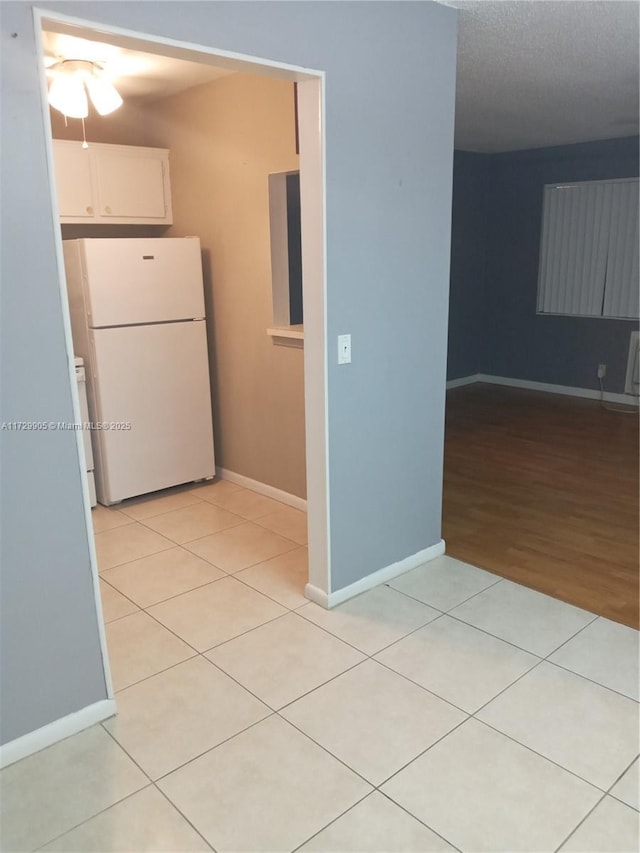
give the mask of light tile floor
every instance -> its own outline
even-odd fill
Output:
[[[343,853],[572,851],[609,853],[639,850],[638,633],[448,557],[442,557],[328,612],[306,601],[306,520],[303,513],[225,481],[128,502],[115,509],[97,507],[93,514],[110,659],[120,714],[5,769],[0,775],[2,852],[52,850],[82,853],[187,853],[197,851],[272,853],[296,850]]]

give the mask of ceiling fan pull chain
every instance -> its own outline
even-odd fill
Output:
[[[84,117],[80,120],[82,121],[83,137],[82,149],[86,149],[88,148],[88,144],[86,140],[85,126],[85,122]]]

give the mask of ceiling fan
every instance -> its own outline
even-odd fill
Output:
[[[50,78],[48,100],[50,105],[68,117],[85,119],[89,112],[89,98],[99,115],[107,115],[122,105],[123,100],[101,64],[87,59],[76,59],[54,58],[47,69],[47,74]]]
[[[120,50],[114,45],[95,41],[69,34],[44,30],[43,35],[45,53],[44,62],[49,83],[48,101],[51,106],[66,117],[83,119],[88,116],[90,102],[99,115],[107,115],[122,105],[123,101],[113,83],[113,63],[117,61]]]

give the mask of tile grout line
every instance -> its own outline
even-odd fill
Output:
[[[338,641],[364,656],[365,658],[370,659],[372,656],[350,642],[335,634],[327,628],[317,623],[303,615],[302,610],[309,604],[313,604],[315,603],[310,601],[291,612],[303,619],[306,624],[316,628],[329,636],[333,639]],[[378,652],[374,652],[376,655]]]
[[[370,659],[375,663],[383,667],[390,672],[399,677],[418,687],[426,693],[462,713],[468,718],[472,716],[470,712],[457,705],[449,699],[446,699],[408,676],[393,669],[387,664],[374,658]]]
[[[544,658],[543,661],[556,668],[581,679],[610,692],[622,698],[635,703],[636,705],[640,705],[639,701],[615,689],[601,683],[579,672],[570,669],[548,658]]]
[[[255,630],[271,622],[281,618],[284,616],[288,615],[289,611],[282,605],[278,605],[287,611],[267,620],[240,633],[235,636],[216,644],[201,651],[191,644],[170,628],[153,614],[148,610],[157,605],[150,605],[149,609],[143,609],[143,612],[183,642],[190,646],[197,654],[204,654],[225,643],[229,642]],[[192,592],[205,587],[203,586],[210,586],[226,579],[230,579],[230,575],[216,580],[188,592]],[[254,589],[247,584],[242,583],[246,588],[250,589],[258,595],[260,595],[277,604],[274,600]],[[190,594],[188,593],[182,593],[180,595]]]
[[[286,550],[258,560],[249,564],[233,570],[224,569],[216,564],[212,563],[206,558],[198,555],[186,548],[185,550],[217,568],[231,576],[235,576],[240,573],[249,569],[290,553],[293,551],[306,546],[301,546],[290,540],[280,535],[267,530],[266,528],[262,528],[265,532],[269,532],[281,539],[284,540],[292,546]],[[191,544],[189,542],[185,544]]]
[[[222,577],[207,581],[205,583],[199,584],[189,589],[163,599],[156,601],[145,606],[135,605],[139,611],[147,613],[149,608],[171,601],[181,596],[203,588],[218,582],[230,576],[224,574]],[[117,592],[118,592],[134,604],[136,603],[119,589],[112,584],[108,584]],[[134,614],[126,614],[104,623],[111,624],[121,619]]]
[[[568,773],[588,785],[602,795],[589,811],[562,842],[559,848],[555,848],[556,853],[560,848],[577,829],[586,818],[608,794],[602,789],[571,771],[523,744],[480,720],[475,721],[492,729],[498,734],[507,738],[517,745],[523,747],[543,760],[555,765],[561,770]],[[452,729],[404,765],[376,788],[382,794],[386,796],[418,820],[421,820],[410,811],[394,800],[391,796],[380,790],[382,786],[387,784],[410,765],[422,757],[440,742],[451,735],[458,729],[472,719],[476,719],[472,716],[468,716],[467,718],[459,723]],[[452,844],[449,840],[444,838],[447,843]],[[427,823],[423,824],[432,830]]]
[[[274,599],[269,599],[273,601],[288,610],[286,613],[280,614],[272,619],[268,620],[245,631],[238,635],[225,640],[207,649],[202,653],[206,654],[228,644],[241,637],[254,632],[271,623],[290,615],[294,615],[304,619],[305,624],[310,625],[322,631],[336,641],[367,657],[369,656],[356,647],[340,638],[303,616],[298,612],[304,605],[297,609],[289,609]]]
[[[270,709],[271,713],[255,721],[239,731],[227,737],[223,740],[216,744],[207,748],[200,753],[188,759],[174,768],[159,776],[151,782],[155,785],[165,780],[170,776],[181,771],[185,768],[203,757],[262,723],[263,723],[277,715],[277,712]]]
[[[236,514],[237,522],[226,525],[218,529],[190,539],[180,542],[172,538],[165,533],[161,533],[143,521],[136,522],[151,532],[168,540],[175,544],[175,546],[184,547],[184,545],[198,541],[212,535],[236,528],[247,522],[247,520]],[[164,514],[150,518],[149,521],[171,514],[172,513],[164,513]],[[192,505],[171,512],[179,512],[185,509],[191,509]],[[213,506],[203,501],[201,503],[206,506]],[[219,506],[214,508],[222,510]],[[232,512],[227,514],[234,515]]]
[[[456,731],[462,726],[467,723],[470,718],[468,715],[464,719],[459,722],[452,728],[441,736],[431,744],[391,774],[376,787],[376,790],[379,790],[406,769],[413,763],[419,759],[432,749],[438,744]],[[390,800],[392,798],[385,794]],[[381,790],[380,792],[384,794]]]
[[[227,672],[214,662],[205,656],[206,654],[199,655],[210,665],[224,676],[228,678],[236,684],[240,688],[248,693],[262,705],[264,705],[271,713],[269,716],[277,713],[277,710],[270,705],[263,699],[235,678],[234,676]]]
[[[524,747],[546,761],[556,765],[561,769],[571,774],[597,790],[602,791],[600,787],[589,781],[573,771],[567,768],[518,740],[512,736],[476,716],[481,711],[501,695],[512,687],[519,681],[528,675],[541,664],[545,662],[545,659],[540,659],[532,666],[504,688],[497,694],[486,702],[475,711],[471,712],[457,705],[434,691],[415,681],[403,673],[398,672],[382,661],[371,658],[374,662],[379,664],[387,669],[394,674],[399,676],[425,691],[427,693],[451,706],[466,715],[466,719],[462,721],[459,725],[471,719],[486,726],[520,746]],[[425,750],[421,754],[429,750],[435,743]],[[417,759],[413,758],[405,767]],[[596,683],[596,686],[603,687],[603,686]]]
[[[244,523],[253,523],[277,535],[281,535],[272,530],[264,525],[259,524],[259,518],[265,517],[273,512],[281,511],[280,509],[272,510],[260,516],[256,519],[250,519],[237,512],[233,512],[224,506],[205,498],[199,498],[200,502],[216,508],[227,513],[235,516],[239,519],[238,523],[232,524],[222,528],[221,529],[187,541],[188,542],[193,542],[215,533],[230,529],[239,526]],[[150,516],[142,520],[135,520],[151,531],[168,539],[171,539],[144,522],[146,521],[186,509],[196,504],[192,504],[162,513],[155,516]],[[245,489],[246,492],[274,502],[281,504],[281,508],[293,508],[283,503],[272,498],[269,498],[251,490]],[[187,543],[175,543],[182,546]],[[301,544],[306,545],[306,543],[297,543],[299,547]],[[284,536],[281,538],[289,538]],[[288,541],[296,541],[291,539]]]
[[[547,654],[542,660],[548,664],[556,667],[603,688],[626,698],[630,698],[607,686],[575,671],[554,662],[551,658],[561,649],[576,638],[588,628],[596,622],[600,617],[596,615],[595,618],[590,621],[578,631],[556,648]],[[637,701],[632,699],[631,701]]]
[[[153,779],[133,757],[123,745],[121,745],[105,725],[106,720],[99,723],[103,730],[116,746],[124,752],[135,766],[139,769],[150,783],[153,784]],[[148,788],[148,785],[143,786]]]
[[[200,654],[200,651],[194,646],[188,642],[184,639],[172,629],[167,626],[154,616],[154,614],[150,613],[145,609],[141,610],[145,615],[163,628],[170,633],[177,639],[189,647],[196,654]]]
[[[588,627],[597,619],[603,618],[589,611],[583,611],[591,614],[593,618],[545,656],[540,655],[488,631],[455,615],[454,611],[459,607],[495,587],[501,582],[508,581],[525,589],[531,589],[506,578],[499,578],[497,581],[482,589],[447,610],[440,610],[440,614],[448,616],[458,622],[468,626],[526,653],[535,655],[543,660],[554,654]],[[389,583],[383,584],[389,587],[411,599],[434,609],[439,610],[436,606],[417,598],[402,590],[397,589]],[[557,601],[563,604],[568,604],[543,593],[538,593],[553,601]],[[536,589],[531,592],[538,592]],[[566,605],[572,607],[575,605]]]
[[[165,673],[200,656],[200,653],[196,652],[192,655],[163,668],[149,675],[145,676],[134,682],[126,686],[114,691],[114,697],[117,701],[118,696],[122,694],[126,691],[155,677]],[[113,718],[118,716],[118,712],[112,717],[107,718],[102,724]]]
[[[140,608],[137,604],[138,610],[134,613],[119,617],[108,624],[119,621],[140,612],[144,613],[186,645],[195,653],[189,657],[163,668],[128,685],[115,691],[116,695],[128,689],[176,667],[193,659],[198,656],[203,657],[206,661],[220,670],[223,674],[232,679],[240,686],[264,704],[267,705],[264,701],[254,694],[232,676],[205,656],[210,652],[219,647],[225,645],[270,623],[283,618],[288,615],[296,613],[295,611],[278,602],[273,599],[268,599],[284,608],[287,612],[283,613],[252,628],[248,629],[242,633],[202,651],[200,651],[186,641],[182,637],[159,620],[145,608]],[[247,583],[243,584],[248,588],[261,595],[265,594],[251,588]],[[219,582],[214,581],[204,585],[205,586]],[[156,605],[149,605],[150,608]],[[198,586],[196,589],[203,588]],[[222,580],[225,578],[220,578],[218,580]],[[264,597],[269,598],[266,594]],[[335,639],[334,635],[330,635]],[[135,602],[130,603],[135,604]]]
[[[139,793],[152,787],[156,787],[154,781],[142,767],[124,747],[123,745],[119,743],[109,730],[104,725],[105,721],[95,724],[95,728],[100,727],[113,742],[118,749],[122,751],[143,775],[148,782],[134,791],[119,799],[93,814],[87,817],[58,835],[50,838],[41,845],[34,850],[39,851],[48,845],[61,838],[92,820],[102,814]]]
[[[145,557],[137,558],[109,569],[105,569],[101,575],[99,572],[99,578],[110,587],[125,598],[139,610],[146,612],[152,607],[170,601],[228,578],[236,579],[255,592],[292,611],[293,610],[268,594],[252,586],[238,576],[246,570],[257,567],[265,563],[304,547],[291,542],[292,548],[249,565],[232,573],[190,551],[182,545],[176,545],[175,547],[194,557],[203,561],[209,566],[222,572],[223,576],[195,586],[146,605],[139,604],[103,575],[107,572],[129,565],[140,560],[159,555],[173,549],[171,548],[150,554]],[[104,624],[110,624],[133,614],[127,614],[110,620]],[[305,599],[305,604],[309,602]]]
[[[620,804],[625,806],[633,810],[637,815],[640,809],[630,805],[629,803],[622,800],[617,796],[609,791],[606,795]]]
[[[554,853],[558,853],[568,841],[584,823],[587,819],[606,798],[607,794],[603,792],[603,794],[592,807],[588,811],[573,829],[568,834],[562,841],[558,847],[556,847]]]
[[[205,657],[208,652],[212,651],[220,646],[239,638],[269,623],[285,617],[288,613],[281,614],[265,622],[215,646],[213,646],[203,651],[200,651],[185,640],[176,633],[161,622],[154,616],[145,610],[138,611],[144,613],[179,640],[189,647],[193,651],[192,655],[137,680],[126,686],[114,691],[115,696],[116,695],[126,690],[165,672],[172,669],[197,657],[203,657],[210,663],[214,663]],[[117,621],[128,617],[123,617]],[[132,616],[137,614],[128,614]]]
[[[280,720],[294,729],[300,734],[345,768],[351,773],[355,775],[367,785],[370,789],[365,796],[367,796],[377,790],[377,786],[335,754],[322,744],[315,740],[311,735],[300,728],[294,723],[281,715],[278,711],[275,714]]]
[[[378,793],[403,811],[408,815],[416,820],[440,838],[454,850],[458,853],[462,853],[461,849],[456,846],[452,841],[448,839],[420,818],[415,815],[404,806],[394,800],[387,794],[379,789],[377,789]]]
[[[367,662],[371,658],[366,658],[353,664],[340,672],[335,674],[325,681],[311,688],[295,698],[287,702],[276,710],[276,713],[282,716],[282,712],[298,702],[306,698],[317,691],[350,672]],[[282,718],[287,720],[287,722],[291,722],[285,717]]]
[[[323,832],[345,815],[351,811],[367,799],[375,791],[370,791],[342,812],[328,823],[306,838],[299,844],[290,851],[290,853],[297,853],[313,839]]]
[[[153,786],[167,802],[182,818],[186,823],[192,827],[192,828],[204,842],[213,853],[217,853],[216,849],[211,845],[207,839],[192,822],[173,801],[171,801],[164,791],[153,782]]]
[[[150,515],[145,516],[141,519],[129,514],[128,510],[133,507],[144,506],[146,502],[150,504],[155,500],[161,500],[168,497],[174,497],[174,494],[170,495],[164,495],[157,498],[152,498],[147,501],[141,500],[138,504],[134,503],[124,509],[117,510],[132,520],[141,523],[145,520],[153,518],[193,506],[196,506],[200,503],[206,503],[204,499],[194,496],[195,499],[191,502],[179,507],[170,510],[166,510]],[[176,492],[175,495],[184,494],[192,494],[186,490],[185,492]]]
[[[293,848],[293,853],[309,842],[314,837],[323,831],[366,799],[375,792],[379,792],[383,796],[384,796],[424,826],[453,847],[458,852],[458,848],[410,812],[379,789],[383,785],[390,779],[386,779],[377,786],[333,753],[326,747],[317,741],[309,734],[300,728],[290,720],[282,716],[280,711],[312,692],[330,682],[325,682],[324,684],[312,689],[295,700],[270,714],[231,736],[220,743],[203,752],[176,768],[175,768],[153,782],[154,785],[164,779],[210,752],[212,752],[219,746],[230,741],[254,727],[265,721],[274,717],[278,717],[285,725],[289,725],[305,738],[325,753],[331,758],[343,766],[351,773],[359,777],[370,789],[365,795],[318,830],[317,832],[303,840],[297,847]],[[346,670],[331,678],[329,681],[335,680],[350,670]],[[162,792],[173,806],[180,811],[173,801],[167,795]],[[437,740],[441,740],[454,730],[452,729]],[[349,669],[354,669],[365,661],[361,661]],[[454,729],[463,724],[467,720],[462,720]],[[416,758],[414,758],[400,769],[402,770]],[[264,702],[264,700],[259,701]]]
[[[247,629],[236,635],[221,641],[205,649],[201,652],[199,654],[205,655],[223,646],[249,634],[254,632],[267,625],[277,621],[289,615],[292,611],[286,610],[286,612],[278,614],[277,615]],[[246,585],[248,589],[253,589],[247,585]]]
[[[606,795],[607,791],[595,783],[586,779],[576,772],[560,764],[552,758],[544,755],[528,745],[523,743],[507,733],[502,731],[489,723],[483,720],[473,717],[476,722],[490,729],[514,743],[522,747],[546,761],[554,765],[563,771],[578,779],[600,793]]]
[[[572,640],[589,627],[594,621],[601,617],[596,616],[574,634],[566,640],[558,647],[549,652],[546,656],[541,658],[531,667],[524,673],[507,686],[470,715],[471,718],[504,736],[513,742],[524,747],[535,754],[564,770],[599,791],[603,791],[599,786],[581,776],[577,773],[562,765],[547,756],[542,754],[503,731],[497,728],[484,720],[477,717],[477,715],[500,696],[542,664],[547,662],[549,665],[558,666],[549,658],[553,655],[561,648]],[[575,676],[589,682],[602,689],[607,690],[611,689],[582,675],[566,669],[562,667],[558,667]],[[625,698],[629,698],[612,690],[612,692]],[[598,805],[602,798],[593,807],[594,809]],[[605,797],[609,791],[604,791]],[[578,828],[575,827],[571,834]],[[610,788],[617,783],[615,782],[610,787]],[[629,766],[633,765],[633,760]],[[566,838],[562,843],[566,843]]]
[[[538,659],[535,663],[519,676],[512,681],[496,694],[484,703],[474,711],[470,713],[470,716],[474,718],[489,705],[501,696],[543,663],[545,662],[544,659]]]
[[[494,587],[506,579],[499,577],[487,586],[457,603],[447,610],[443,610],[417,597],[406,591],[393,586],[393,580],[384,583],[384,585],[389,587],[411,599],[439,610],[443,613],[448,614],[453,610]],[[411,572],[430,565],[427,563],[397,577],[399,578],[403,577]],[[488,571],[483,569],[479,569],[479,571]],[[447,556],[445,554],[440,556]]]
[[[33,849],[33,853],[37,853],[50,844],[62,838],[69,833],[75,830],[107,811],[135,796],[142,791],[147,790],[153,786],[153,782],[149,780],[149,783],[130,793],[118,800],[95,813],[81,820],[76,824],[65,830],[61,833],[49,839]],[[117,744],[118,748],[121,745]]]
[[[600,618],[597,614],[593,614],[589,611],[584,611],[592,614],[593,618],[571,636],[564,641],[545,656],[545,660],[562,649],[565,646]]]
[[[519,650],[535,656],[545,661],[551,655],[558,651],[555,647],[545,655],[541,655],[537,653],[516,644],[497,635],[492,633],[485,629],[466,621],[450,612],[447,612],[446,615],[458,622],[468,626],[474,628]],[[563,645],[571,640],[585,629],[592,622],[590,622],[580,628],[566,640],[560,644]]]
[[[272,513],[268,513],[254,520],[256,524],[266,530],[270,530],[278,535],[284,535],[278,533],[267,526],[260,523],[261,519]],[[303,542],[296,543],[301,547],[308,547],[308,535]],[[303,512],[300,510],[295,510],[295,508],[284,505],[286,507],[293,510],[299,512]],[[306,516],[306,512],[302,514]],[[274,512],[280,511],[279,509]],[[289,537],[283,537],[286,538],[291,538]],[[295,540],[289,540],[292,541],[297,541]]]
[[[611,793],[612,790],[621,780],[632,767],[635,762],[640,760],[640,754],[635,756],[633,760],[629,764],[615,780],[608,789],[606,793],[611,796],[616,796]],[[635,808],[632,805],[631,808]],[[640,809],[634,809],[637,811]]]
[[[435,830],[411,812],[405,807],[391,798],[387,794],[376,787],[371,791],[312,835],[307,838],[290,853],[297,853],[307,844],[315,838],[374,794],[378,793],[396,807],[441,839],[457,853],[462,853],[462,851],[450,841]]]
[[[262,529],[290,543],[292,547],[286,550],[260,560],[231,572],[192,551],[185,546],[198,541],[212,535],[225,532],[241,525],[240,524],[227,527],[183,543],[178,543],[163,534],[157,534],[173,543],[170,547],[120,563],[102,570],[98,572],[98,577],[126,598],[139,609],[145,611],[149,608],[173,599],[223,579],[227,577],[235,578],[242,581],[247,586],[256,592],[274,601],[282,606],[286,606],[277,601],[267,594],[257,589],[236,576],[242,572],[251,568],[255,568],[263,563],[292,552],[300,548],[307,548],[307,545],[302,545],[282,535],[263,527]],[[108,572],[114,569],[118,569],[147,558],[155,556],[177,548],[190,555],[202,560],[210,566],[222,572],[224,577],[218,578],[213,581],[209,581],[160,600],[144,606],[137,603],[123,592],[114,584],[104,577],[104,573]],[[154,529],[148,528],[151,532],[158,533]],[[118,621],[123,616],[110,621]],[[142,522],[134,522],[145,526]]]
[[[224,527],[219,530],[204,535],[187,541],[188,542],[196,541],[214,533],[219,532],[239,526],[250,521],[239,513],[234,513],[224,507],[212,501],[205,498],[199,498],[191,504],[190,504],[140,519],[135,519],[131,516],[128,516],[132,521],[139,524],[154,533],[168,539],[181,547],[184,543],[176,542],[168,536],[159,532],[145,522],[199,505],[198,503],[213,507],[237,518],[238,522]],[[126,511],[120,510],[119,511],[126,515]]]
[[[238,577],[238,576],[248,569],[255,568],[280,556],[284,556],[291,553],[296,549],[305,546],[297,546],[290,550],[258,562],[249,566],[244,569],[240,569],[237,573],[227,576],[233,578],[244,584],[248,588],[270,600],[292,613],[295,612],[295,608],[291,608],[276,599],[267,593],[254,587],[242,578]],[[304,604],[298,606],[300,607],[304,606]]]
[[[477,714],[481,712],[485,708],[522,679],[543,663],[553,664],[548,658],[555,653],[557,649],[552,650],[546,657],[542,657],[534,653],[509,643],[507,643],[517,649],[537,658],[537,661],[528,669],[490,699],[473,712],[471,716],[475,718]],[[568,642],[571,640],[587,627],[589,626],[586,625],[566,641],[564,642]],[[464,622],[461,624],[469,624]],[[501,642],[509,642],[503,640]],[[577,675],[575,672],[571,674]],[[593,682],[591,683],[597,684],[597,682]],[[489,636],[495,636],[490,634],[489,634]],[[456,621],[462,621],[461,619]],[[469,627],[475,627],[474,625]],[[476,630],[482,630],[481,628]],[[603,687],[603,685],[597,685]],[[484,721],[478,720],[482,722]]]
[[[157,555],[177,547],[177,543],[167,537],[163,537],[167,543],[166,547],[164,547],[150,552],[150,553],[112,565],[110,565],[102,569],[98,568],[98,573],[99,577],[102,577],[102,573],[125,566],[138,560]],[[113,530],[120,530],[129,525],[123,525],[118,528],[113,528]],[[131,522],[142,527],[142,525],[138,522]],[[149,528],[149,532],[157,533]],[[111,531],[103,531],[105,532],[112,532]],[[162,534],[156,534],[160,536]]]
[[[541,658],[531,667],[497,694],[472,713],[454,704],[454,703],[431,690],[416,682],[401,673],[398,673],[390,667],[381,661],[378,661],[374,658],[369,658],[380,664],[397,675],[399,675],[424,690],[431,695],[445,702],[465,714],[467,718],[442,737],[445,737],[452,733],[458,727],[470,719],[475,719],[477,722],[490,728],[499,734],[507,738],[516,744],[528,750],[544,760],[554,764],[562,770],[569,773],[598,791],[602,791],[604,790],[594,783],[586,779],[575,772],[559,764],[555,761],[547,756],[544,755],[513,737],[492,725],[476,717],[477,714],[502,694],[511,688],[516,683],[529,674],[541,664],[546,662],[546,658]],[[437,742],[437,741],[430,746],[400,769],[403,769],[433,747]],[[611,787],[613,787],[622,775],[624,775],[636,759],[635,758]],[[591,682],[604,689],[609,689],[595,682]],[[386,784],[393,776],[394,774],[381,784]],[[572,674],[582,678],[582,677],[575,673],[570,673]],[[609,791],[604,791],[605,796]],[[554,652],[550,652],[552,655]]]

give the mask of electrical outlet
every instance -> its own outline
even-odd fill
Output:
[[[597,378],[599,379],[603,379],[606,375],[607,365],[605,364],[600,364],[598,365],[597,374]]]

